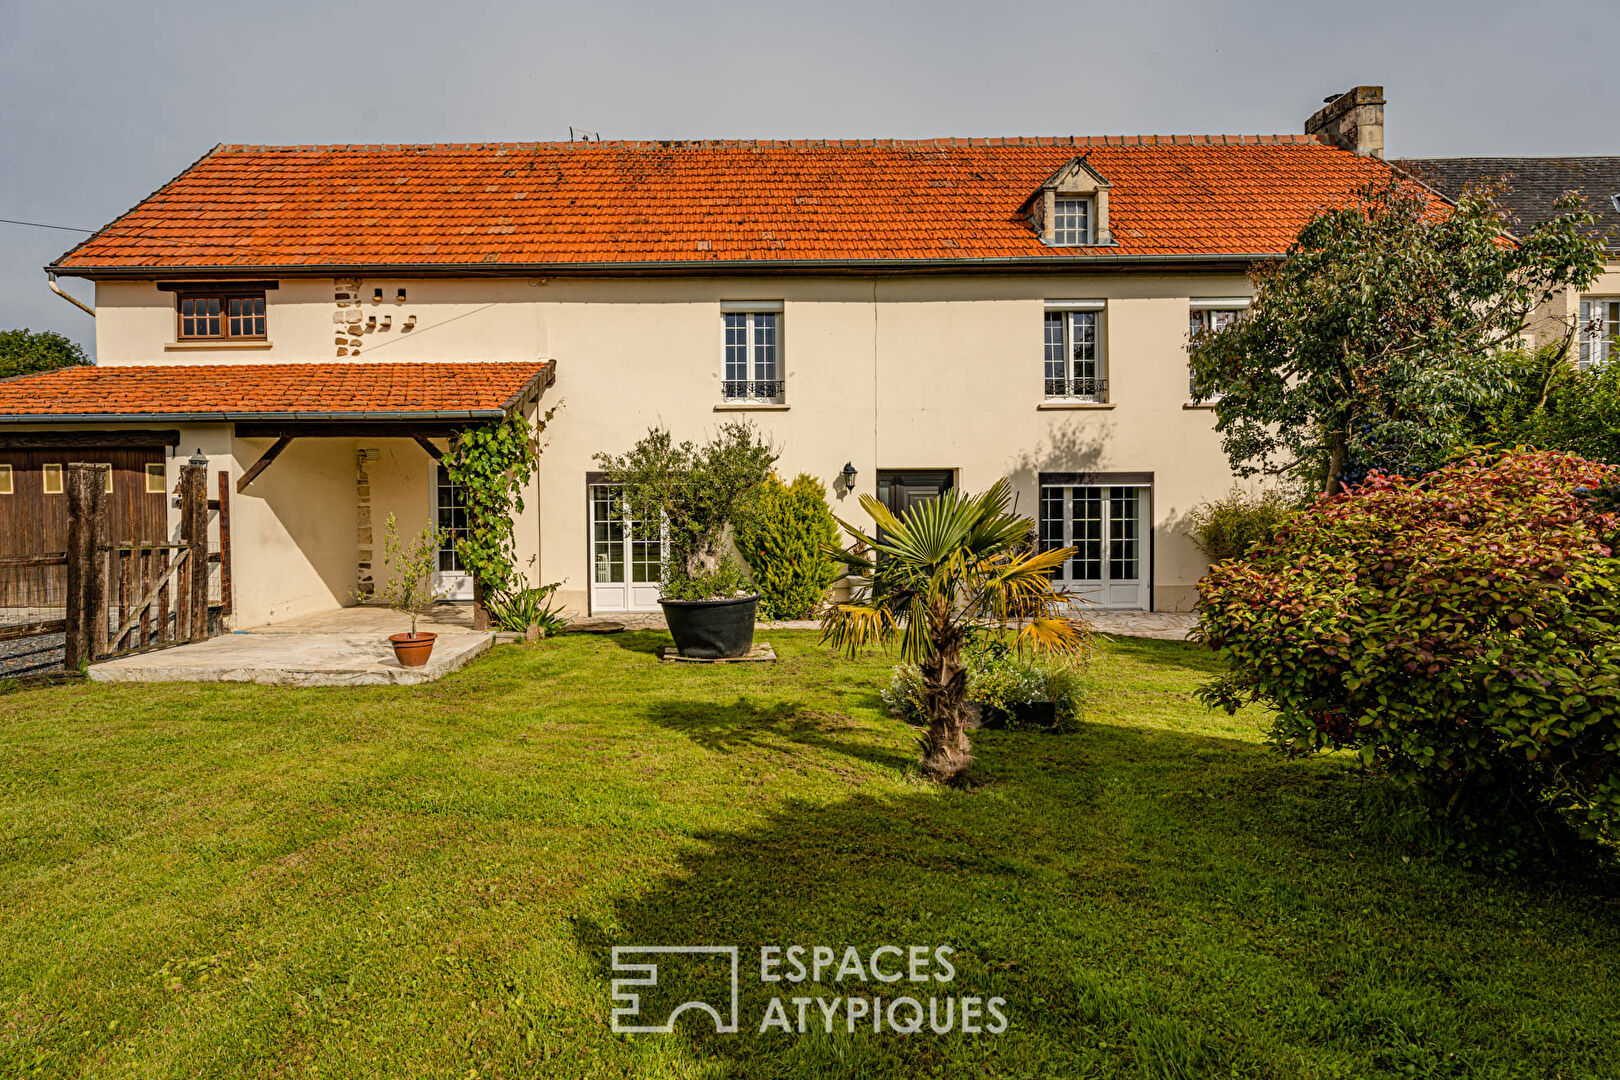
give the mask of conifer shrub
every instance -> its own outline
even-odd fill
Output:
[[[760,599],[760,616],[771,619],[810,619],[842,571],[827,552],[838,540],[837,524],[826,501],[824,485],[808,474],[801,474],[787,485],[774,475],[767,480],[747,514],[740,516],[734,527],[736,545],[750,568]]]

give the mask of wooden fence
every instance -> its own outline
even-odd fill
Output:
[[[219,472],[218,500],[209,500],[205,465],[182,465],[179,479],[180,525],[178,542],[116,541],[110,536],[111,520],[107,496],[107,465],[71,462],[64,471],[69,520],[67,537],[64,668],[73,672],[84,664],[142,650],[203,641],[224,632],[230,615],[231,593],[228,473]],[[208,549],[208,514],[212,508],[218,511],[220,543],[216,553]],[[212,565],[219,565],[219,602],[212,602],[210,581]]]

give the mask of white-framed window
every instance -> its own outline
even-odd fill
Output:
[[[1043,474],[1040,478],[1039,541],[1042,551],[1072,546],[1077,552],[1053,574],[1054,585],[1106,608],[1147,608],[1151,538],[1149,518],[1151,487],[1145,475],[1111,474],[1090,477],[1073,474]]]
[[[63,468],[62,464],[49,463],[42,465],[42,493],[48,495],[64,493]]]
[[[782,403],[785,399],[785,382],[782,364],[782,313],[780,304],[745,305],[728,303],[722,306],[724,341],[722,399],[726,402]]]
[[[14,492],[12,464],[0,464],[0,495],[10,495]]]
[[[1088,196],[1077,196],[1055,195],[1053,201],[1052,244],[1059,246],[1082,246],[1092,243],[1092,198]]]
[[[1226,328],[1239,319],[1247,308],[1249,301],[1245,299],[1210,299],[1196,298],[1191,301],[1189,317],[1189,340],[1206,331],[1218,331]],[[1189,401],[1197,402],[1214,398],[1199,398],[1190,363],[1188,370]]]
[[[1108,386],[1102,336],[1104,301],[1048,301],[1044,322],[1044,394],[1047,399],[1106,403]]]
[[[166,494],[166,469],[164,463],[146,463],[144,470],[145,482],[144,489],[146,494]]]
[[[1620,335],[1620,297],[1585,297],[1580,300],[1579,366],[1582,370],[1605,364],[1614,358],[1620,345],[1616,340]]]

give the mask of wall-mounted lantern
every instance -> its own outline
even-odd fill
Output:
[[[841,473],[846,491],[852,492],[856,486],[857,471],[851,462],[846,462]]]

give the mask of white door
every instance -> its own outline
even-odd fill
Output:
[[[591,540],[591,611],[596,612],[657,612],[661,583],[662,544],[660,535],[645,537],[636,522],[625,519],[621,503],[614,488],[603,484],[590,484],[589,489]]]
[[[433,519],[438,530],[439,546],[434,577],[434,594],[444,600],[471,600],[473,596],[473,579],[465,569],[456,550],[456,539],[467,534],[468,524],[466,505],[462,490],[451,481],[447,468],[442,463],[437,465],[432,491]]]
[[[1043,485],[1041,491],[1041,540],[1043,549],[1073,546],[1079,549],[1054,578],[1060,587],[1102,609],[1146,610],[1150,607],[1149,570],[1151,563],[1150,488],[1143,486]]]

